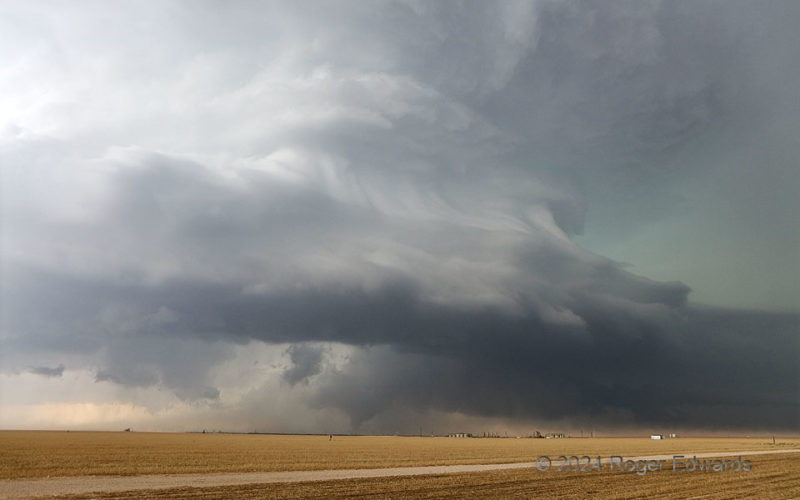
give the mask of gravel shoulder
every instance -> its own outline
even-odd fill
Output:
[[[427,475],[533,468],[533,462],[517,463],[407,467],[370,469],[350,469],[276,472],[220,473],[125,476],[94,476],[4,480],[0,481],[0,499],[24,498],[99,492],[116,492],[140,490],[153,490],[184,487],[210,487],[255,484],[306,482],[345,479]],[[699,453],[688,452],[665,455],[654,455],[624,458],[634,460],[672,460],[674,455],[683,455],[687,458],[717,458],[774,454],[800,453],[800,449],[781,450]],[[607,464],[611,459],[607,457],[601,461]]]

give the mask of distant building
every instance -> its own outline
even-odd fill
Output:
[[[670,433],[669,436],[671,438],[677,438],[677,434],[675,433]]]
[[[650,438],[652,440],[663,440],[664,438],[664,436],[660,434],[653,434],[655,435],[651,435]]]
[[[470,433],[452,433],[447,435],[449,436],[447,437],[456,438],[465,438],[472,437],[472,434]]]

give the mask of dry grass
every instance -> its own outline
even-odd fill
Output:
[[[345,480],[292,484],[247,485],[232,487],[198,488],[180,488],[165,490],[83,495],[63,497],[73,499],[93,498],[114,499],[147,497],[161,499],[184,498],[222,499],[227,498],[263,498],[267,499],[390,498],[419,499],[442,498],[543,498],[558,499],[577,498],[620,499],[643,498],[653,499],[700,498],[713,500],[747,498],[789,499],[800,497],[800,454],[755,456],[751,458],[753,466],[750,472],[691,473],[671,471],[671,465],[662,472],[651,472],[642,477],[632,473],[609,472],[565,473],[552,471],[544,473],[531,469],[495,472],[392,478]]]
[[[653,441],[646,438],[542,439],[474,439],[395,437],[336,437],[330,442],[327,436],[304,436],[81,432],[2,431],[0,435],[0,479],[63,476],[161,474],[166,473],[275,471],[399,467],[404,466],[523,462],[532,461],[539,455],[580,454],[609,456],[614,453],[627,456],[681,452],[715,452],[770,449],[774,447],[767,439],[693,438]],[[799,439],[782,439],[775,448],[799,448]]]

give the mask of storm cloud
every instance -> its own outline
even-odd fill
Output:
[[[46,377],[62,377],[64,369],[64,365],[59,365],[53,368],[44,366],[38,367],[34,367],[30,368],[30,372],[39,375]]]
[[[176,3],[74,6],[13,2],[2,7],[2,47],[0,153],[2,172],[1,336],[4,401],[16,410],[0,417],[4,426],[25,425],[14,417],[51,400],[32,401],[7,388],[26,371],[82,389],[54,397],[62,404],[124,402],[140,409],[130,414],[152,428],[193,428],[211,423],[237,430],[415,432],[422,421],[441,430],[465,417],[515,428],[553,422],[576,426],[791,430],[800,429],[799,314],[798,147],[791,133],[800,122],[797,88],[800,8],[794,3],[526,2],[486,2]]]

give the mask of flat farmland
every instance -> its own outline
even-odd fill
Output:
[[[795,499],[800,495],[800,454],[764,455],[753,458],[753,468],[750,472],[730,473],[672,472],[668,466],[662,471],[640,476],[633,473],[607,472],[540,472],[534,469],[409,477],[397,477],[275,484],[255,484],[208,488],[187,487],[158,490],[118,492],[103,494],[72,495],[60,497],[73,500],[142,498],[167,499],[187,498],[218,499],[238,498],[245,499],[375,499],[388,498],[421,499],[443,498],[570,499],[594,498],[603,500],[701,498],[705,500],[730,500],[742,498]]]
[[[36,478],[65,476],[130,475],[160,474],[287,471],[403,467],[431,465],[484,464],[531,462],[538,456],[579,455],[599,456],[622,455],[627,457],[650,455],[800,449],[800,439],[779,439],[775,445],[765,438],[682,438],[660,441],[643,438],[489,439],[415,437],[334,436],[333,441],[325,436],[150,433],[4,431],[0,435],[0,479]]]

